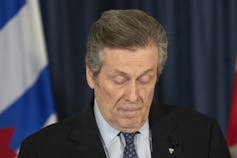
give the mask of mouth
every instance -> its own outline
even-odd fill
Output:
[[[142,109],[142,106],[132,106],[134,107],[130,106],[126,106],[128,107],[124,107],[120,108],[120,112],[127,118],[132,118],[137,117]]]
[[[137,117],[138,113],[138,110],[126,110],[128,111],[123,111],[123,114],[126,116],[124,117],[131,118]]]

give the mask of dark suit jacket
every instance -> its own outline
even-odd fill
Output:
[[[172,106],[165,106],[160,104],[156,104],[151,106],[151,111],[149,117],[151,133],[152,133],[152,157],[155,158],[231,158],[224,138],[216,122],[204,116],[199,113]],[[26,139],[22,144],[19,155],[19,158],[106,158],[102,144],[100,140],[99,131],[94,117],[92,105],[88,107],[85,111],[78,116],[70,118],[50,126],[40,131]],[[169,148],[173,148],[174,150],[173,154],[169,154]]]

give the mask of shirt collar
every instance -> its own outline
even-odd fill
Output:
[[[100,133],[105,145],[108,146],[115,137],[117,137],[120,132],[119,130],[115,129],[109,125],[109,123],[105,120],[100,111],[97,103],[95,98],[94,103],[94,111],[96,122],[98,126]],[[147,119],[143,126],[140,128],[139,132],[140,134],[148,139],[150,139],[149,126],[148,119]]]
[[[116,129],[115,129],[109,125],[102,115],[98,107],[96,100],[94,102],[94,112],[96,121],[101,135],[106,146],[108,146],[111,141],[121,132]]]
[[[149,123],[148,118],[142,127],[141,127],[139,131],[141,135],[143,135],[145,138],[150,139],[150,134],[149,125],[148,121]]]

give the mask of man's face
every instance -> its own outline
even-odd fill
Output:
[[[87,80],[90,87],[94,90],[95,96],[99,109],[102,114],[104,118],[112,127],[124,132],[135,132],[141,128],[148,117],[156,83],[157,77],[158,48],[153,45],[149,45],[145,48],[123,49],[118,49],[104,48],[102,51],[103,64],[99,73],[94,79],[92,73],[87,66]]]

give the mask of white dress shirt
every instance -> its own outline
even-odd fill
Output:
[[[123,135],[118,130],[111,127],[108,123],[103,117],[101,113],[95,99],[94,104],[94,112],[96,121],[100,132],[101,138],[103,145],[107,158],[122,158],[123,156],[123,151],[126,143],[125,142]],[[137,154],[139,158],[151,158],[151,137],[149,129],[149,125],[148,120],[147,120],[139,131],[139,133],[135,135],[135,139],[134,141]]]

